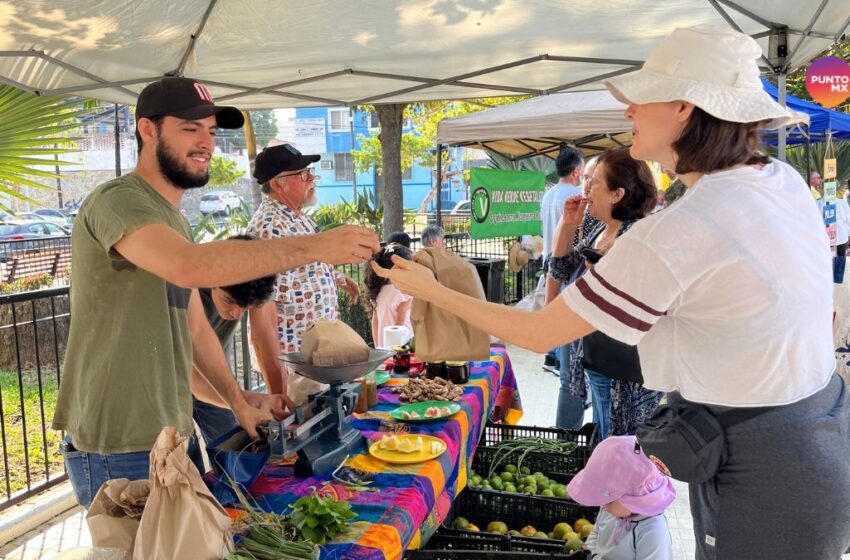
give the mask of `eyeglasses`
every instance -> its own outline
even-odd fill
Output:
[[[307,168],[297,172],[293,173],[281,174],[274,178],[280,177],[300,176],[301,180],[305,182],[318,177],[312,168]]]

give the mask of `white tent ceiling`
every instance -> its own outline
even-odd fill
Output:
[[[0,82],[39,93],[76,94],[132,105],[143,85],[165,74],[185,75],[204,81],[218,101],[229,101],[245,109],[427,100],[521,94],[547,94],[573,89],[599,89],[599,79],[635,70],[658,41],[676,27],[704,24],[731,25],[757,38],[767,54],[770,33],[785,28],[788,50],[786,69],[803,65],[841,36],[850,24],[850,2],[843,0],[622,0],[601,3],[597,0],[318,0],[310,1],[279,0],[0,0]],[[767,71],[778,66],[765,58],[762,62]]]

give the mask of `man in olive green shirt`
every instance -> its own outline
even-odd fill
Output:
[[[136,111],[139,160],[134,172],[98,186],[85,200],[76,219],[72,240],[71,323],[62,381],[52,428],[68,433],[62,446],[67,470],[79,502],[87,507],[101,484],[111,478],[148,478],[148,453],[162,427],[175,426],[184,437],[192,434],[192,393],[202,400],[230,408],[241,426],[255,439],[257,425],[284,414],[282,397],[241,391],[228,367],[220,345],[205,316],[196,288],[237,284],[318,260],[335,264],[363,262],[379,249],[376,235],[363,228],[347,226],[314,236],[257,241],[224,241],[195,245],[178,207],[186,189],[205,186],[217,128],[240,128],[244,117],[236,108],[216,106],[205,86],[194,80],[168,76],[149,85],[140,94]]]

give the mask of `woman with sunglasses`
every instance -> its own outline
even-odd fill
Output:
[[[850,546],[850,405],[844,381],[836,374],[832,340],[832,257],[822,219],[802,177],[789,166],[760,153],[758,130],[788,125],[800,119],[763,92],[757,61],[763,53],[755,39],[730,29],[678,28],[651,53],[641,70],[607,80],[607,88],[628,107],[625,114],[633,123],[632,157],[657,161],[676,172],[689,191],[676,205],[641,220],[617,241],[603,260],[542,311],[531,313],[484,302],[442,288],[426,268],[400,260],[392,270],[383,271],[400,290],[462,315],[468,322],[510,342],[539,352],[598,330],[622,342],[638,346],[646,387],[670,393],[675,401],[716,418],[734,413],[752,417],[725,428],[718,437],[725,438],[720,466],[705,464],[708,478],[689,485],[698,559],[838,559]],[[581,215],[581,201],[575,201],[565,214]]]

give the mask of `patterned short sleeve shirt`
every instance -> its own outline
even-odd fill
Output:
[[[282,272],[278,276],[275,298],[277,307],[278,333],[283,352],[295,352],[300,350],[302,336],[306,328],[318,320],[324,319],[333,320],[338,318],[337,286],[333,266],[320,262],[315,262]],[[284,204],[270,198],[265,198],[254,215],[249,225],[248,234],[264,239],[316,234],[320,231],[315,222],[305,215],[294,211]]]

